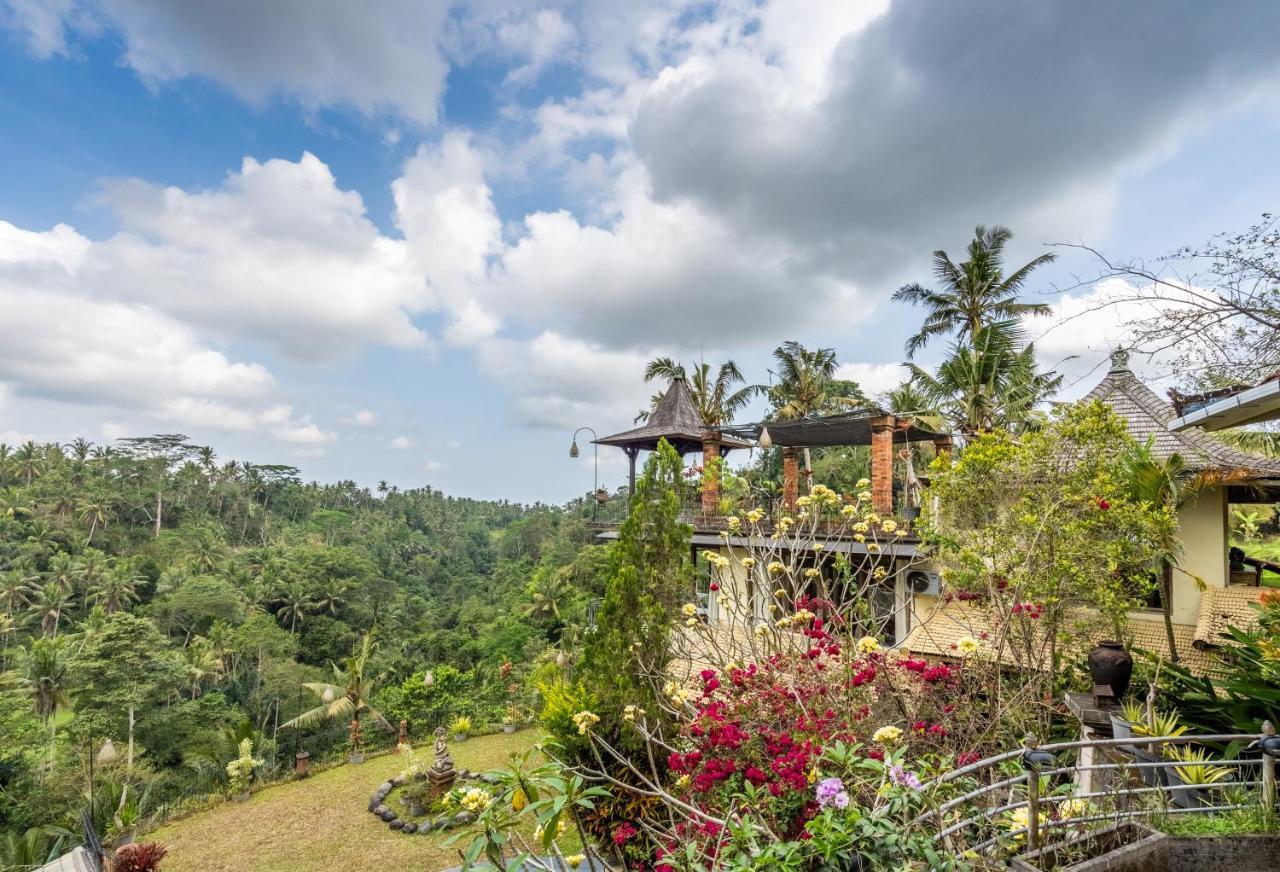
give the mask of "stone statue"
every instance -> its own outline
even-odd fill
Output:
[[[427,773],[427,777],[432,786],[439,789],[447,788],[456,780],[457,774],[445,740],[446,731],[442,726],[435,730],[434,755],[434,761]]]

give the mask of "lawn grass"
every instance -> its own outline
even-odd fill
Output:
[[[366,810],[369,797],[379,784],[397,774],[405,765],[402,756],[384,755],[357,766],[343,765],[303,780],[270,787],[254,794],[248,802],[225,804],[167,825],[143,838],[164,843],[170,851],[163,865],[165,872],[305,872],[375,869],[437,871],[458,863],[458,850],[470,842],[466,837],[447,847],[442,844],[450,834],[406,835],[392,830]],[[510,752],[528,749],[540,739],[538,730],[478,737],[450,747],[457,767],[480,771],[508,764]]]

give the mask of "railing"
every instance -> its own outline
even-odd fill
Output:
[[[1097,822],[1165,815],[1217,813],[1251,807],[1260,802],[1263,808],[1276,809],[1275,755],[1280,749],[1268,722],[1260,734],[1212,734],[1118,738],[1064,742],[1039,746],[1029,739],[1028,745],[953,770],[921,787],[929,795],[945,795],[948,787],[963,779],[976,779],[986,783],[945,801],[917,818],[914,823],[937,826],[936,839],[956,850],[988,851],[1004,842],[1025,840],[1031,852],[1075,827]],[[1246,742],[1250,756],[1191,762],[1159,756],[1164,745],[1190,744],[1235,746]],[[1235,770],[1236,779],[1187,784],[1176,772],[1202,765]],[[1056,758],[1061,752],[1089,750],[1117,755],[1112,761],[1059,766]],[[1117,779],[1117,783],[1102,790],[1080,790],[1080,781],[1093,781],[1095,773]],[[1026,808],[1026,827],[1000,827],[1001,818]],[[1060,788],[1076,785],[1077,790],[1041,795],[1043,780],[1061,780]],[[1066,816],[1060,813],[1065,803],[1084,800],[1089,813]],[[1241,801],[1256,788],[1261,788],[1256,802]],[[1006,774],[1011,763],[1022,768],[1018,774]],[[1135,786],[1135,773],[1143,786]]]

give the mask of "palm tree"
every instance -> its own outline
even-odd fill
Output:
[[[561,606],[570,589],[566,574],[546,567],[535,573],[530,594],[532,602],[525,609],[525,616],[551,618],[557,623],[561,621]]]
[[[31,577],[17,569],[11,569],[0,573],[0,603],[4,603],[4,611],[9,614],[15,614],[20,608],[29,604],[35,591]]]
[[[34,640],[24,653],[25,668],[22,683],[32,701],[35,713],[50,732],[49,770],[53,771],[55,761],[56,741],[56,715],[59,708],[69,704],[68,688],[69,655],[64,639],[39,638]]]
[[[859,405],[865,399],[859,395],[839,396],[833,392],[838,361],[834,349],[828,348],[809,349],[793,340],[784,343],[772,352],[777,366],[778,383],[766,390],[775,407],[774,416],[779,420],[792,420]],[[806,480],[812,475],[812,461],[810,448],[806,446],[803,450]]]
[[[1026,315],[1050,315],[1051,307],[1044,303],[1023,303],[1018,301],[1019,294],[1033,270],[1056,259],[1053,253],[1043,254],[1024,265],[1007,277],[1003,273],[1003,249],[1013,235],[1007,228],[998,225],[989,228],[979,225],[967,249],[968,259],[957,266],[943,250],[933,252],[934,271],[940,290],[927,289],[917,283],[905,285],[893,294],[893,300],[922,305],[928,310],[921,330],[906,342],[906,354],[909,359],[933,337],[957,332],[959,340],[973,339],[981,329],[998,321],[1014,321]]]
[[[372,708],[370,701],[376,691],[376,680],[366,674],[369,659],[373,650],[371,634],[365,633],[358,647],[344,662],[342,668],[333,663],[335,683],[316,682],[304,683],[304,687],[320,701],[319,705],[298,715],[280,726],[302,728],[323,721],[337,718],[359,722],[362,713],[366,712],[377,721],[388,727],[386,720],[380,712]]]
[[[86,543],[86,547],[92,543],[92,538],[99,526],[105,527],[107,522],[107,506],[105,502],[94,495],[86,495],[77,502],[76,510],[81,522],[89,527]]]
[[[316,605],[305,585],[301,581],[293,580],[277,588],[273,599],[276,614],[279,619],[289,621],[291,632],[296,632],[297,624],[305,619],[306,614],[314,609]]]
[[[138,587],[144,580],[143,576],[136,572],[131,563],[124,561],[119,561],[108,572],[102,575],[91,589],[91,598],[109,614],[125,609],[131,604],[139,600]]]
[[[1062,383],[1062,376],[1037,370],[1033,344],[1029,344],[1019,350],[1013,325],[1003,322],[981,328],[973,338],[973,345],[954,344],[950,357],[939,366],[936,375],[910,362],[913,387],[927,407],[941,413],[957,431],[969,435],[985,430],[1025,428],[1034,424],[1036,408],[1056,392]]]
[[[51,559],[45,580],[56,584],[69,593],[73,593],[79,589],[83,574],[83,570],[80,564],[69,554],[65,552],[59,552]]]
[[[1164,506],[1175,512],[1194,503],[1208,490],[1248,480],[1250,475],[1244,470],[1194,470],[1188,467],[1180,454],[1176,453],[1160,459],[1153,451],[1153,436],[1144,443],[1134,445],[1123,458],[1123,473],[1127,491],[1131,499],[1157,506]],[[1180,543],[1175,534],[1160,545],[1163,555],[1160,560],[1160,596],[1167,640],[1172,661],[1179,661],[1172,623],[1172,593],[1173,573],[1180,555]]]
[[[32,609],[39,619],[42,631],[46,637],[56,638],[63,612],[71,602],[71,593],[55,582],[47,582],[39,588],[35,597],[31,603]]]
[[[39,447],[34,441],[28,440],[21,445],[14,455],[14,461],[18,474],[23,480],[25,485],[30,485],[33,479],[40,476],[43,470],[43,459]]]
[[[190,687],[192,700],[199,697],[206,681],[221,678],[224,673],[224,662],[205,637],[196,637],[182,650],[183,664]]]
[[[320,612],[327,612],[331,615],[335,615],[347,599],[347,594],[354,584],[348,579],[340,579],[338,580],[330,580],[322,585],[314,601],[314,608]]]

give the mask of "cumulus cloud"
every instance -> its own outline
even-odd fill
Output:
[[[16,395],[136,411],[184,426],[203,426],[235,430],[267,430],[288,441],[324,436],[313,424],[296,418],[289,407],[278,405],[275,380],[263,364],[233,360],[207,344],[188,325],[146,305],[94,297],[84,275],[94,243],[62,224],[45,233],[28,231],[0,221],[0,305],[8,314],[0,323],[0,343],[7,349],[0,361],[0,381],[11,384]]]
[[[409,436],[401,435],[390,440],[387,447],[394,450],[407,450],[413,446],[413,441]]]
[[[391,110],[424,125],[435,122],[449,66],[440,46],[448,20],[449,3],[414,0],[384,0],[374,8],[344,0],[281,0],[265,3],[254,0],[226,0],[216,3],[192,3],[181,0],[60,0],[48,4],[32,0],[7,0],[12,10],[9,23],[26,34],[32,51],[39,56],[68,52],[76,35],[92,38],[107,29],[119,34],[123,45],[121,61],[146,81],[157,85],[195,75],[215,80],[249,102],[260,103],[279,94],[310,108],[344,104],[368,115]]]
[[[368,427],[373,426],[378,422],[378,416],[374,411],[369,409],[361,409],[356,411],[353,415],[339,419],[339,423],[348,426]]]
[[[1109,194],[1124,174],[1221,106],[1237,103],[1280,70],[1271,35],[1280,27],[1280,7],[1241,3],[1215,7],[1215,15],[1172,14],[1153,20],[1144,8],[1130,4],[1042,3],[1016,6],[982,0],[975,2],[897,2],[869,25],[839,42],[818,88],[798,95],[787,69],[749,52],[690,58],[662,72],[647,92],[630,132],[636,150],[651,174],[655,196],[664,202],[693,200],[751,234],[766,233],[792,241],[801,259],[867,282],[885,277],[906,257],[950,238],[961,228],[995,219],[1018,226],[1063,195],[1090,194],[1075,205],[1094,220],[1105,220]],[[1083,232],[1072,214],[1039,225],[1037,231]]]
[[[261,163],[250,157],[215,190],[197,191],[162,187],[137,179],[106,181],[98,198],[117,216],[123,231],[86,251],[83,272],[96,291],[164,308],[167,312],[221,330],[225,336],[255,339],[299,359],[323,359],[348,354],[370,343],[426,348],[430,340],[411,318],[433,306],[431,296],[403,241],[383,236],[366,217],[359,193],[340,190],[328,166],[307,152],[297,162],[275,159]]]
[[[910,378],[910,371],[900,364],[890,363],[849,362],[840,365],[835,376],[840,379],[855,381],[867,396],[873,398],[897,387]]]

